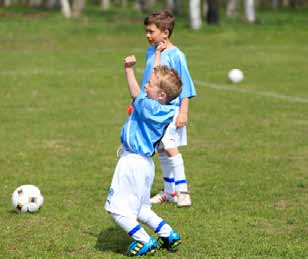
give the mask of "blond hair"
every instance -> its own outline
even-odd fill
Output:
[[[176,70],[172,68],[168,68],[167,66],[163,65],[159,65],[154,68],[154,69],[153,73],[158,77],[159,81],[158,85],[157,85],[162,91],[166,93],[166,98],[167,102],[168,102],[174,99],[180,95],[182,88],[182,82]]]

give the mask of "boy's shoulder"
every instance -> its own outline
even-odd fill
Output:
[[[155,52],[156,46],[152,45],[148,47],[147,48],[147,53],[150,52]]]
[[[170,48],[165,50],[166,51],[162,52],[170,55],[175,54],[183,54],[184,56],[184,52],[179,48],[180,47],[174,46]],[[147,48],[147,52],[155,52],[156,50],[156,46],[152,45]]]

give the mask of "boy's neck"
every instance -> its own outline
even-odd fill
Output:
[[[166,49],[170,49],[170,48],[174,47],[174,45],[168,38],[167,40],[167,45]],[[158,45],[154,46],[157,47],[157,46]]]
[[[167,45],[166,49],[170,49],[171,48],[174,46],[172,42],[168,39],[167,41]]]

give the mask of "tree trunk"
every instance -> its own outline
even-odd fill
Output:
[[[141,11],[143,11],[141,12],[147,11],[155,4],[156,0],[137,0],[136,4],[136,8]]]
[[[73,0],[72,9],[72,17],[75,18],[79,18],[81,15],[82,11],[84,8],[85,4],[85,0]]]
[[[110,0],[101,0],[101,9],[104,10],[108,10],[110,7]]]
[[[190,22],[191,28],[194,30],[198,30],[201,28],[202,24],[201,14],[201,10],[200,8],[201,4],[200,0],[190,0],[189,4]]]
[[[123,8],[127,7],[127,0],[121,0],[121,5]]]
[[[244,2],[245,12],[245,16],[248,22],[250,23],[254,23],[256,20],[254,0],[245,0]]]
[[[202,0],[201,5],[201,10],[202,18],[206,18],[207,17],[208,9],[208,4],[207,0]]]
[[[183,0],[166,0],[166,5],[168,10],[170,10],[174,13],[176,14],[180,14],[181,12],[181,1]]]
[[[273,9],[277,9],[278,7],[279,1],[277,0],[272,0],[272,7]]]
[[[29,2],[29,6],[33,7],[37,7],[41,6],[43,1],[41,0],[30,0]]]
[[[56,0],[47,0],[46,3],[47,10],[48,9],[53,9],[57,7],[59,7],[59,2]]]
[[[218,24],[219,20],[219,6],[216,0],[208,0],[208,7],[207,20],[208,24]]]
[[[176,9],[176,5],[175,0],[166,0],[166,8],[172,12],[173,13],[174,13]]]
[[[284,7],[288,7],[289,5],[289,0],[283,0],[282,3],[282,4]]]
[[[229,0],[227,3],[226,11],[226,15],[229,17],[233,17],[238,15],[238,0]]]
[[[4,0],[4,6],[6,6],[7,7],[12,5],[12,1],[10,0]]]
[[[61,2],[61,9],[63,14],[65,18],[71,18],[71,10],[70,5],[68,0],[60,0]]]

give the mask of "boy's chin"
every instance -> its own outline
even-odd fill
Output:
[[[152,46],[157,46],[159,43],[151,41],[148,41],[148,43]]]

